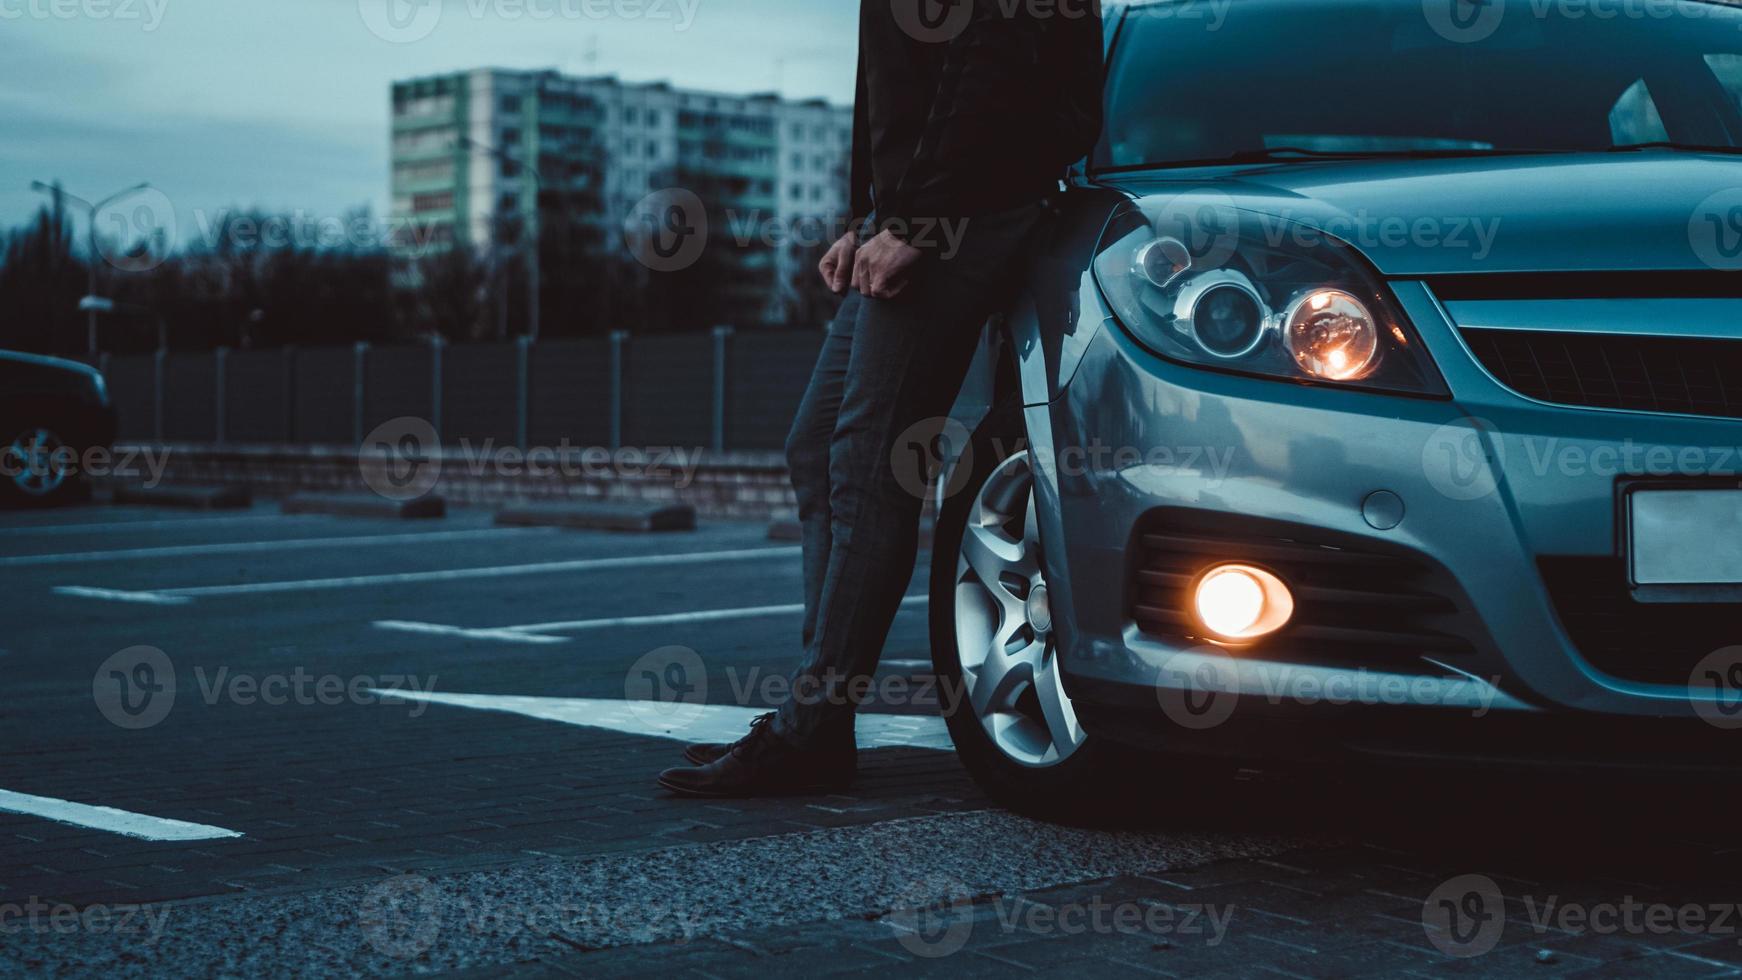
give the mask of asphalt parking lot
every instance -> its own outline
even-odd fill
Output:
[[[485,511],[415,522],[280,515],[273,507],[209,514],[95,505],[53,512],[0,514],[0,677],[0,972],[40,975],[388,975],[456,971],[485,975],[790,974],[899,970],[921,974],[1280,975],[1723,975],[1742,971],[1742,865],[1729,786],[1643,787],[1596,779],[1501,783],[1477,772],[1400,777],[1254,772],[1211,778],[1163,766],[1130,775],[1163,801],[1061,828],[1002,813],[975,790],[948,750],[929,677],[924,601],[910,601],[895,626],[862,731],[862,778],[843,795],[763,801],[697,802],[664,797],[650,777],[678,757],[675,732],[737,731],[776,692],[796,649],[799,555],[754,524],[711,523],[690,534],[638,535],[494,527]]]

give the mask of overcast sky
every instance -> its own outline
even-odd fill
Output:
[[[60,179],[71,192],[93,199],[145,179],[174,202],[183,241],[196,221],[229,206],[305,211],[322,218],[368,203],[381,216],[387,211],[389,83],[397,79],[473,67],[548,68],[736,92],[780,90],[789,96],[851,101],[857,16],[853,0],[0,0],[0,228],[18,226],[45,200],[29,190],[29,181]]]

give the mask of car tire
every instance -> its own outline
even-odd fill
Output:
[[[934,670],[943,693],[946,720],[960,759],[974,780],[993,799],[1015,811],[1054,820],[1095,821],[1095,802],[1117,797],[1126,808],[1148,780],[1134,763],[1143,760],[1142,753],[1083,734],[1057,671],[1057,639],[1032,620],[1048,614],[1031,603],[1036,585],[1044,586],[1031,503],[1015,503],[1010,494],[1021,496],[1028,449],[1020,405],[1012,398],[995,407],[971,437],[967,450],[944,478],[947,490],[934,530],[930,580],[930,624]],[[992,593],[967,557],[963,544],[969,534],[993,535],[1008,559],[1002,598]],[[1004,515],[1003,506],[1020,510],[1011,523],[969,528]],[[994,638],[1002,649],[1017,653],[992,665]],[[1024,539],[1033,546],[1025,559],[1011,545]],[[1019,598],[1030,622],[1014,623]],[[1028,678],[1005,679],[1000,665]],[[1027,501],[1032,501],[1032,476],[1028,476]],[[983,658],[979,649],[981,637],[988,642]]]
[[[12,424],[0,429],[0,504],[15,508],[62,506],[88,497],[88,488],[74,467],[53,466],[55,449],[69,446],[54,427],[35,424]]]

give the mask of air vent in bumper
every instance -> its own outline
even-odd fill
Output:
[[[1378,670],[1444,674],[1423,657],[1457,665],[1476,650],[1465,630],[1462,609],[1467,608],[1449,574],[1423,556],[1402,550],[1378,550],[1355,539],[1341,541],[1320,531],[1267,521],[1201,512],[1165,510],[1147,516],[1132,541],[1128,611],[1142,632],[1173,644],[1208,643],[1188,615],[1188,590],[1204,568],[1232,560],[1264,567],[1282,578],[1295,595],[1294,619],[1278,633],[1247,648],[1254,657],[1290,662],[1365,667]]]
[[[1615,557],[1544,557],[1539,562],[1546,585],[1563,626],[1578,651],[1592,667],[1612,677],[1642,683],[1687,687],[1699,662],[1714,651],[1742,643],[1742,603],[1642,603],[1635,601],[1628,585],[1623,560]]]

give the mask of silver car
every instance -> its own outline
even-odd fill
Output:
[[[1725,730],[1742,726],[1742,153],[1742,9],[1726,3],[1661,0],[1171,0],[1110,8],[1106,135],[1067,191],[1019,300],[1003,319],[1002,398],[941,480],[930,594],[935,668],[962,696],[949,725],[963,760],[992,795],[1021,808],[1052,811],[1161,780],[1146,754],[1158,750],[1230,760],[1377,760],[1686,768],[1742,761]]]

